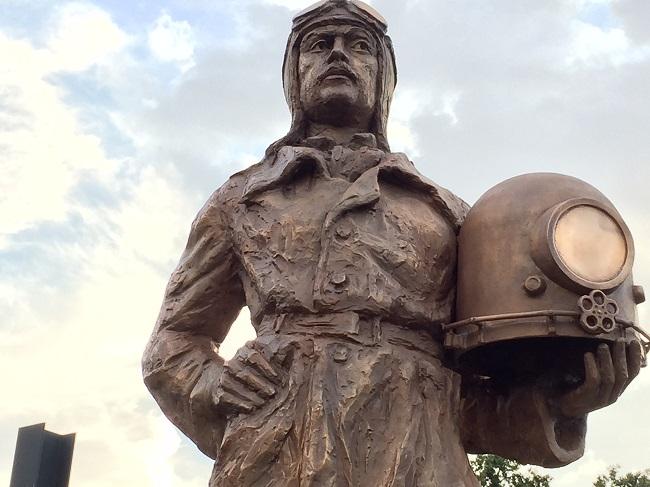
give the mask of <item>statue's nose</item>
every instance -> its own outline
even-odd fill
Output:
[[[336,37],[333,44],[328,60],[328,62],[343,61],[348,61],[349,59],[347,54],[345,50],[345,45],[343,37]]]

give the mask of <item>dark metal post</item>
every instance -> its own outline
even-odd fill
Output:
[[[75,434],[59,435],[45,430],[45,423],[19,428],[10,487],[68,487],[70,474],[75,438]]]

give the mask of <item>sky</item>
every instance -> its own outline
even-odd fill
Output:
[[[213,190],[222,185],[231,174],[259,160],[267,146],[286,132],[290,122],[281,87],[281,63],[292,15],[312,2],[300,0],[102,0],[88,1],[0,0],[0,385],[0,484],[9,482],[17,428],[44,421],[52,432],[77,432],[71,487],[137,486],[207,486],[212,464],[164,418],[141,382],[140,359],[158,312],[166,282],[182,251],[192,219]],[[371,2],[389,21],[401,73],[388,132],[393,150],[407,152],[421,172],[473,204],[490,187],[512,176],[530,172],[559,172],[587,180],[613,200],[636,238],[636,283],[650,283],[650,94],[650,1],[641,0],[377,0]],[[616,405],[590,416],[585,458],[551,473],[556,487],[586,487],[612,463],[627,471],[650,468],[650,424],[645,420],[650,399],[650,371],[645,370]],[[254,334],[245,309],[221,349],[226,358]],[[640,322],[650,324],[650,305],[639,307]]]

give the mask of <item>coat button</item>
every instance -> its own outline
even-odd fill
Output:
[[[336,231],[337,236],[342,239],[346,240],[351,236],[352,232],[352,230],[347,226],[340,226]]]
[[[341,273],[337,273],[332,276],[331,281],[334,285],[339,286],[343,285],[347,281],[347,277],[346,275]]]
[[[350,350],[346,345],[336,344],[330,349],[330,353],[333,360],[338,363],[345,363],[348,361],[350,354]]]

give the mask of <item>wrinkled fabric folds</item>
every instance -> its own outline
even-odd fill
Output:
[[[374,346],[362,345],[340,337],[280,335],[258,337],[272,352],[274,362],[282,362],[283,386],[278,395],[258,411],[233,417],[229,422],[210,486],[356,487],[361,486],[386,487],[462,487],[478,486],[469,466],[460,438],[458,427],[460,378],[431,355],[385,341]]]

